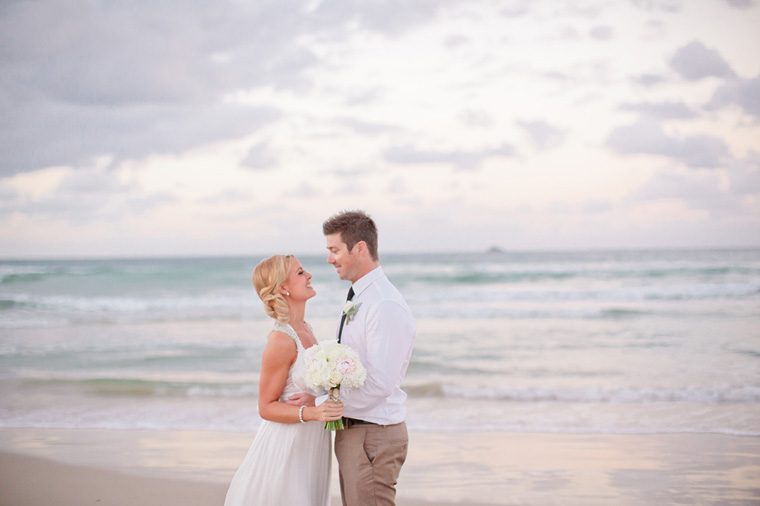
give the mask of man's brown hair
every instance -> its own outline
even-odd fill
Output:
[[[374,222],[364,211],[343,211],[327,219],[323,224],[323,235],[331,235],[337,233],[341,233],[341,237],[350,252],[356,243],[364,241],[373,260],[378,261],[378,235],[376,226]]]

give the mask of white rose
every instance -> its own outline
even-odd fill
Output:
[[[334,348],[329,350],[327,355],[327,360],[332,363],[337,362],[340,357],[341,357],[341,353],[340,349],[339,349]]]
[[[318,368],[316,368],[311,370],[310,369],[308,379],[310,383],[314,386],[321,386],[322,375]]]
[[[329,379],[330,385],[332,385],[336,386],[340,385],[343,378],[343,376],[339,371],[335,370],[333,370],[330,374]]]

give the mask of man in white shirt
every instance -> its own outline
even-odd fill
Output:
[[[345,430],[336,431],[335,452],[338,462],[343,506],[377,505],[377,506],[395,505],[395,486],[407,453],[408,439],[405,421],[406,413],[405,403],[406,395],[400,387],[409,363],[416,331],[416,324],[409,308],[402,296],[384,275],[377,252],[377,229],[372,219],[362,211],[345,211],[330,218],[322,225],[329,253],[327,261],[335,267],[340,279],[351,281],[352,286],[348,293],[354,307],[347,316],[343,315],[338,332],[338,341],[357,351],[367,371],[366,383],[360,388],[341,391],[341,399],[344,405]]]

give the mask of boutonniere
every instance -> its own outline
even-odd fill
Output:
[[[346,318],[346,324],[351,321],[358,311],[358,310],[362,303],[355,304],[351,301],[347,301],[344,306],[343,310],[343,314]]]

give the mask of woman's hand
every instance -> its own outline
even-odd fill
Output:
[[[304,420],[312,420],[324,422],[337,420],[341,418],[343,413],[343,403],[339,401],[333,401],[327,400],[318,406],[313,406],[304,410]]]
[[[287,404],[299,406],[315,406],[315,397],[307,393],[296,393],[291,396],[285,401]]]

